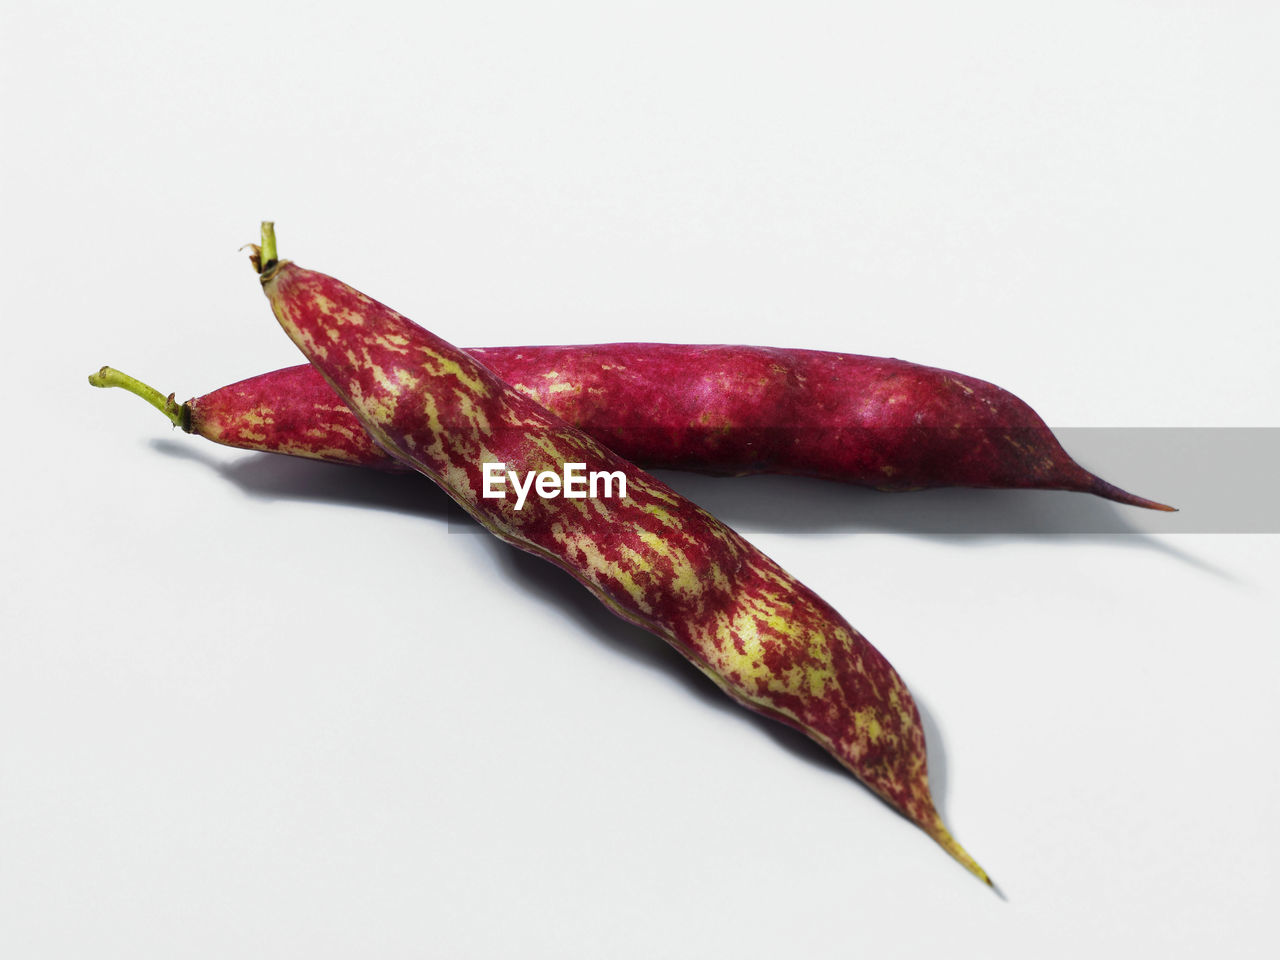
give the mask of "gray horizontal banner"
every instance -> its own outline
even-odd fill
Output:
[[[667,470],[655,471],[665,482],[736,529],[826,534],[846,530],[948,534],[1280,533],[1280,508],[1275,491],[1280,473],[1280,428],[1064,428],[1053,430],[1067,452],[1085,468],[1126,491],[1179,508],[1175,514],[1127,506],[1087,494],[1061,491],[942,488],[903,493],[886,493],[836,482],[789,476],[713,477]],[[455,532],[483,532],[459,507],[450,506],[449,529]]]

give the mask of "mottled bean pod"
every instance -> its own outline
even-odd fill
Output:
[[[1074,463],[1039,416],[1018,397],[992,384],[962,374],[892,359],[808,350],[742,346],[620,343],[591,345],[470,348],[466,351],[508,384],[636,464],[726,475],[777,473],[810,476],[897,491],[947,486],[1053,489],[1087,492],[1128,505],[1164,510],[1173,508],[1123,491]],[[399,464],[376,446],[311,365],[303,365],[248,378],[165,411],[185,429],[225,445],[396,470]],[[137,382],[105,367],[90,382],[134,388]]]
[[[990,882],[978,864],[955,842],[936,811],[929,791],[924,736],[916,706],[904,683],[884,657],[824,601],[723,523],[508,385],[476,359],[339,280],[274,258],[274,240],[264,226],[264,245],[255,265],[279,323],[383,450],[429,477],[493,534],[568,571],[617,615],[665,639],[738,703],[803,731],[982,880]],[[519,511],[511,498],[485,498],[480,465],[496,462],[526,471],[561,472],[567,462],[583,464],[586,472],[624,473],[626,497],[530,498]]]

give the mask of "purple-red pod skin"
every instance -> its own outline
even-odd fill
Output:
[[[334,278],[282,261],[262,271],[263,287],[283,328],[382,448],[432,479],[471,515],[501,539],[564,568],[616,614],[666,640],[740,704],[805,732],[886,801],[921,827],[969,870],[989,884],[986,874],[950,835],[935,809],[929,792],[924,734],[913,698],[888,661],[829,605],[725,524],[517,391],[468,354]],[[484,498],[481,464],[501,462],[516,470],[561,473],[565,463],[583,464],[584,474],[621,472],[626,478],[626,497],[551,498],[531,495],[519,510],[511,497]]]
[[[1174,508],[1118,489],[1077,465],[1030,406],[1007,390],[970,376],[895,359],[810,350],[747,346],[622,343],[598,345],[472,348],[468,350],[510,384],[617,451],[646,466],[735,475],[771,473],[804,475],[897,491],[945,486],[1054,489],[1085,492],[1130,505],[1162,510]]]
[[[990,383],[958,373],[893,359],[809,350],[743,346],[621,343],[590,345],[468,348],[504,381],[633,462],[643,465],[726,475],[777,473],[810,476],[896,491],[946,486],[1053,489],[1087,492],[1125,504],[1161,510],[1174,508],[1121,490],[1074,463],[1039,416],[1018,397]],[[308,364],[254,377],[190,401],[191,431],[228,445],[390,469],[396,464],[364,436],[346,407],[335,402],[321,378]]]
[[[377,447],[353,414],[309,363],[249,378],[188,401],[184,430],[232,447],[286,454],[325,461],[400,471],[407,469]]]

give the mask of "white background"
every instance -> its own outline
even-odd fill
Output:
[[[1002,888],[996,897],[804,741],[737,709],[659,642],[613,618],[565,576],[451,520],[444,497],[424,482],[232,452],[177,432],[131,396],[90,390],[84,376],[108,362],[183,398],[296,360],[239,248],[274,217],[284,257],[336,274],[461,345],[630,339],[767,343],[901,357],[982,376],[1020,394],[1054,426],[1280,426],[1277,265],[1280,261],[1280,20],[1274,3],[529,4],[272,3],[6,3],[3,11],[5,487],[0,707],[0,953],[7,957],[1074,957],[1158,950],[1163,956],[1257,956],[1274,949],[1277,842],[1277,535],[1179,535],[1177,513],[1157,533],[932,536],[858,524],[877,494],[816,482],[668,477],[831,601],[895,663],[927,712],[935,785],[947,822]],[[1090,518],[1127,511],[1077,494],[986,493],[982,503]],[[905,527],[916,503],[974,504],[945,490],[893,500]],[[795,502],[824,505],[831,527],[788,523]],[[1222,497],[1232,497],[1232,464],[1219,463]],[[1165,496],[1157,476],[1136,492]]]

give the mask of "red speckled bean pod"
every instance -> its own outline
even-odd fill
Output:
[[[742,346],[620,343],[594,345],[469,348],[468,352],[513,387],[637,464],[728,475],[773,473],[811,476],[897,491],[946,486],[1054,489],[1087,492],[1125,504],[1163,510],[1173,508],[1120,490],[1076,464],[1029,405],[995,385],[957,373],[898,360],[819,351]],[[390,469],[398,466],[373,443],[315,370],[304,364],[251,378],[189,401],[175,421],[189,431],[226,445]]]
[[[263,287],[279,323],[383,449],[433,480],[480,523],[506,542],[548,560],[567,571],[619,616],[665,639],[740,704],[799,729],[817,741],[869,787],[927,832],[964,866],[989,884],[986,874],[950,835],[934,807],[928,785],[925,742],[917,709],[903,681],[881,654],[825,602],[723,523],[511,387],[472,357],[337,279],[274,258],[274,239],[266,225],[259,268]],[[562,473],[565,463],[583,463],[585,474],[621,472],[626,478],[625,497],[547,498],[531,495],[520,510],[511,498],[484,498],[481,464],[500,462],[518,470]]]

